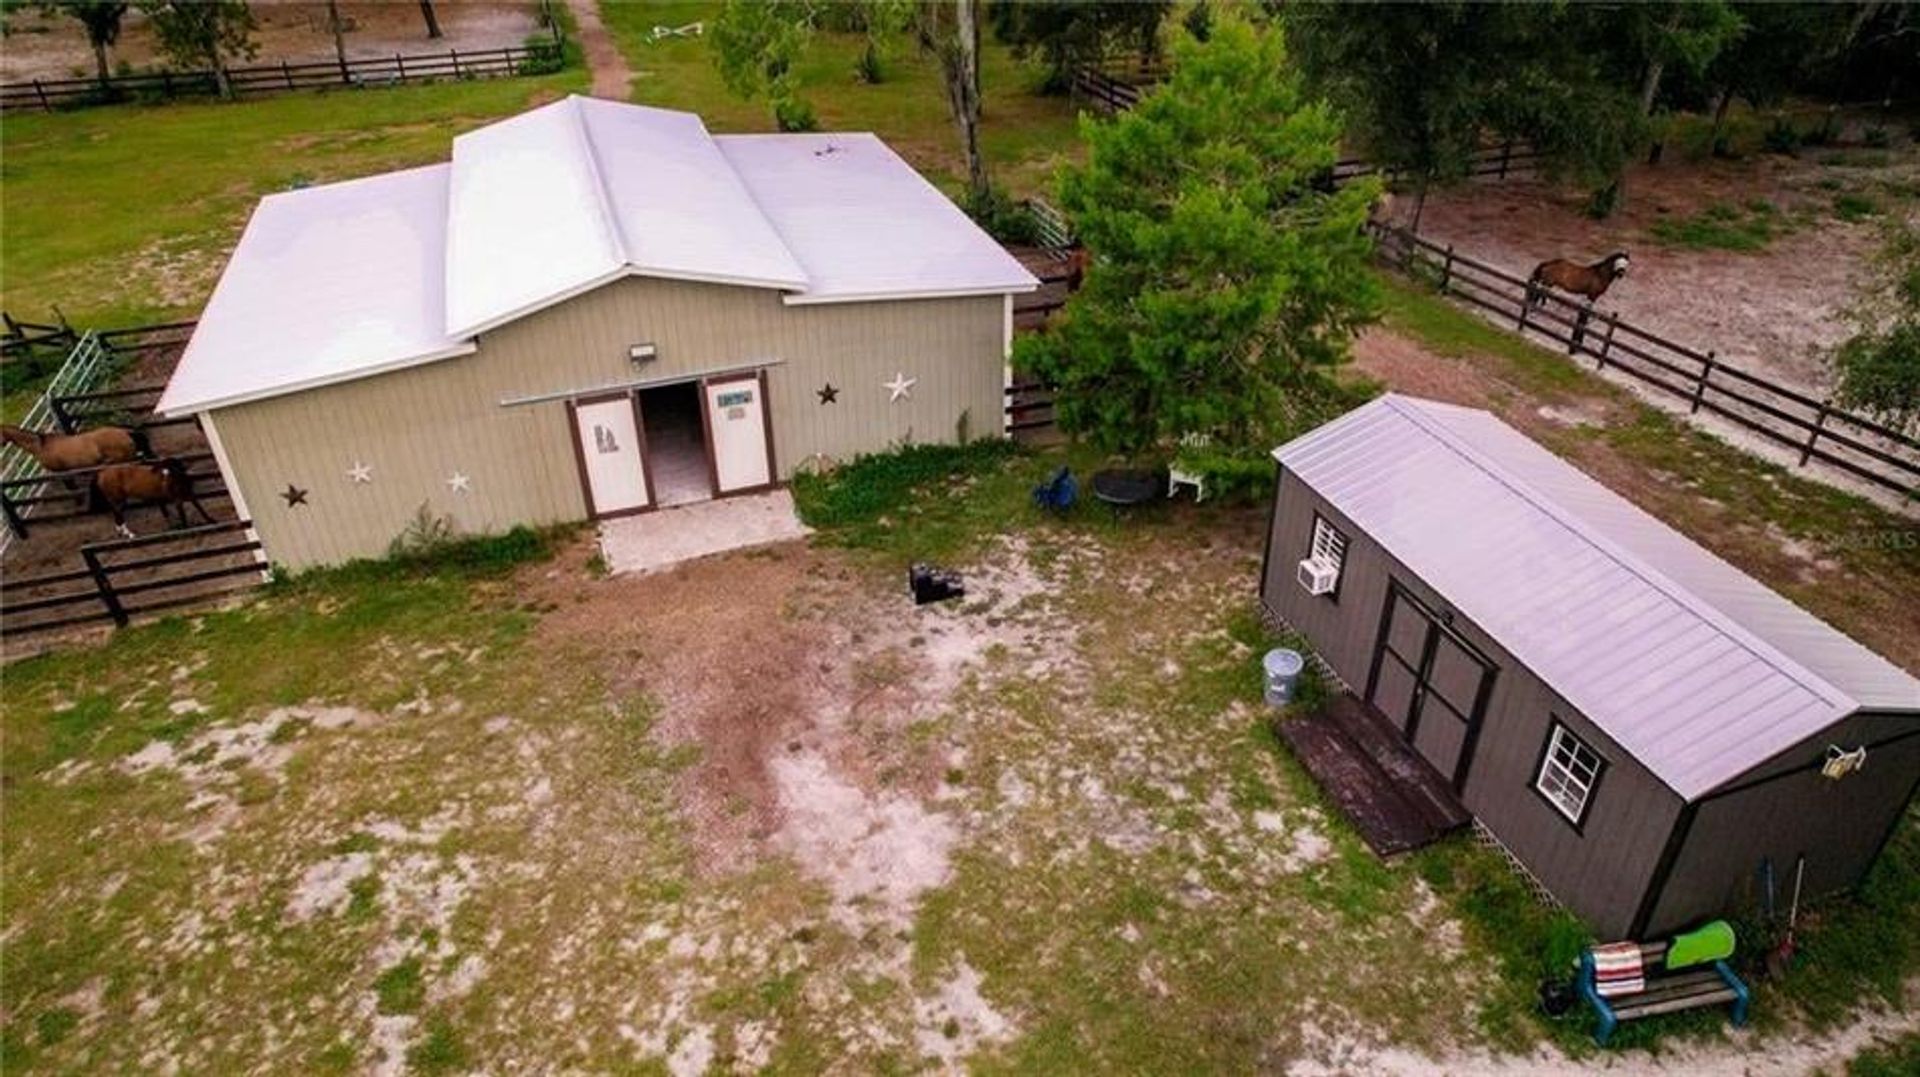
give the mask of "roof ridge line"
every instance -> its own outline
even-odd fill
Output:
[[[1604,534],[1600,534],[1531,485],[1413,406],[1402,402],[1420,399],[1388,392],[1380,401],[1464,458],[1534,507],[1668,598],[1682,603],[1735,643],[1823,698],[1831,706],[1858,709],[1862,705],[1845,691],[1733,620],[1717,607]],[[1508,424],[1483,409],[1464,409],[1481,411],[1503,426]]]
[[[720,141],[725,135],[717,136],[707,129],[704,119],[695,114],[713,150],[725,166],[740,191],[753,206],[770,233],[774,236],[794,266],[799,269],[806,282],[804,286],[792,290],[791,294],[808,295],[814,290],[815,278],[776,219],[759,200],[752,186],[723,149]]]
[[[596,147],[589,129],[582,104],[583,96],[576,93],[568,96],[565,100],[574,121],[573,125],[582,147],[584,160],[591,177],[601,221],[607,234],[611,238],[617,260],[631,269],[635,264],[625,235],[612,205],[612,195],[599,162]]]

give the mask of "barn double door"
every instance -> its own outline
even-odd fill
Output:
[[[1451,628],[1442,617],[1396,583],[1390,585],[1366,690],[1366,700],[1398,727],[1415,750],[1451,782],[1456,792],[1463,791],[1477,734],[1496,671],[1496,666]]]

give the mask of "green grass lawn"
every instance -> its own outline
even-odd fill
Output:
[[[925,174],[951,192],[958,189],[966,168],[941,87],[936,60],[922,55],[904,34],[894,45],[884,64],[885,81],[875,86],[859,83],[853,69],[865,39],[853,35],[818,33],[798,69],[803,96],[814,106],[822,130],[855,130],[876,132]],[[653,27],[712,20],[720,5],[696,0],[669,2],[626,2],[603,5],[603,18],[635,72],[632,99],[639,103],[699,112],[715,132],[772,131],[771,111],[764,102],[742,100],[727,91],[713,65],[704,38],[669,38],[653,44],[644,39]],[[1065,98],[1038,96],[1031,91],[1041,72],[1016,60],[1005,46],[983,41],[982,77],[982,143],[996,182],[1018,196],[1046,191],[1058,166],[1076,153],[1079,144],[1073,107]]]
[[[29,320],[48,320],[55,304],[77,326],[112,326],[192,316],[200,309],[258,198],[300,183],[326,182],[447,159],[452,135],[586,85],[583,70],[549,76],[266,97],[236,103],[184,102],[160,106],[125,105],[51,114],[8,114],[0,133],[0,306]]]

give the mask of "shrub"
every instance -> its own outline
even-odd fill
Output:
[[[776,125],[780,131],[792,133],[810,132],[818,129],[818,117],[811,105],[805,101],[795,97],[782,97],[774,102],[773,108]]]
[[[1783,118],[1775,118],[1763,136],[1763,144],[1767,152],[1784,155],[1792,155],[1796,153],[1801,143],[1800,137],[1791,124]]]
[[[1844,193],[1837,196],[1832,203],[1835,216],[1845,221],[1854,222],[1876,215],[1879,211],[1879,207],[1873,199],[1863,194],[1851,193]]]
[[[1874,148],[1888,148],[1891,144],[1891,134],[1885,126],[1872,125],[1865,128],[1863,132],[1863,142],[1866,146]]]
[[[527,36],[523,43],[529,54],[516,68],[519,75],[545,75],[559,72],[567,66],[565,51],[546,33]]]
[[[855,64],[855,76],[862,84],[877,85],[884,81],[885,74],[877,46],[870,40],[862,50]]]
[[[963,206],[964,211],[984,230],[1004,244],[1029,245],[1038,242],[1037,222],[1030,208],[1023,202],[1012,199],[999,190],[990,188],[983,196],[968,196]]]

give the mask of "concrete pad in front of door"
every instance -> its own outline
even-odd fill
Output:
[[[811,532],[797,517],[790,494],[782,488],[767,493],[705,501],[605,521],[599,526],[602,555],[612,573],[646,573],[717,553],[799,539]]]

